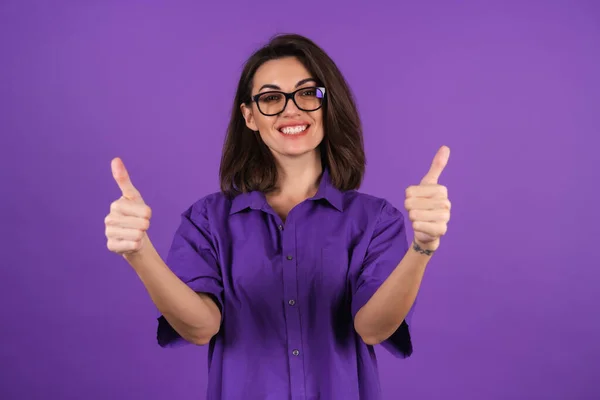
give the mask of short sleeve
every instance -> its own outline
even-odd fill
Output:
[[[204,293],[211,296],[221,311],[223,311],[223,285],[215,247],[212,241],[206,209],[206,205],[202,203],[197,203],[181,214],[181,221],[175,234],[165,262],[172,272],[193,290],[198,293]],[[165,318],[159,312],[157,334],[157,341],[161,347],[172,347],[188,343],[173,329]]]
[[[374,232],[368,247],[361,271],[357,278],[353,290],[351,309],[353,318],[359,310],[363,307],[401,261],[408,249],[406,230],[403,214],[389,203],[385,201],[376,224]],[[416,301],[412,306],[404,320],[396,331],[385,341],[380,344],[396,357],[405,358],[412,354],[412,346],[410,330],[411,321]]]

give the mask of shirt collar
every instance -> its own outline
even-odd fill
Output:
[[[310,200],[318,200],[323,199],[330,203],[335,208],[340,211],[343,211],[343,193],[334,186],[331,181],[329,170],[325,168],[322,175],[317,192]],[[266,204],[266,198],[262,192],[258,191],[254,191],[250,192],[237,194],[232,201],[232,204],[230,214],[234,214],[248,208],[261,211]]]
[[[316,194],[312,199],[315,200],[320,199],[324,199],[330,203],[334,207],[339,211],[343,211],[343,193],[334,186],[331,181],[329,170],[325,168],[322,175],[318,190]]]
[[[251,192],[241,193],[235,196],[232,201],[232,205],[230,210],[230,214],[234,214],[243,210],[250,208],[256,210],[261,210],[266,203],[266,198],[262,192],[258,191],[253,191]]]

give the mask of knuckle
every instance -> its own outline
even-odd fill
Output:
[[[118,212],[120,209],[121,208],[120,203],[117,199],[116,201],[113,201],[110,206],[110,211],[113,212]]]
[[[110,251],[116,251],[116,247],[114,241],[112,240],[108,240],[107,243],[107,249]]]
[[[132,250],[135,244],[135,242],[129,241],[122,241],[121,244],[122,245],[121,252],[124,253],[128,252]]]
[[[417,211],[415,210],[410,210],[408,214],[409,214],[409,218],[411,221],[415,221],[416,219]]]

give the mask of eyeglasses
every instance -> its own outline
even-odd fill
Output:
[[[256,103],[259,110],[264,116],[274,116],[279,114],[284,111],[289,100],[292,99],[298,109],[309,112],[317,110],[322,107],[325,94],[325,87],[304,87],[290,93],[286,93],[281,91],[272,91],[259,93],[251,98]]]

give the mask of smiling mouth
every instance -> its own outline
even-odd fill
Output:
[[[299,135],[303,133],[307,130],[310,125],[300,125],[296,126],[289,126],[279,129],[279,131],[285,135],[289,135],[291,136],[295,135]]]

